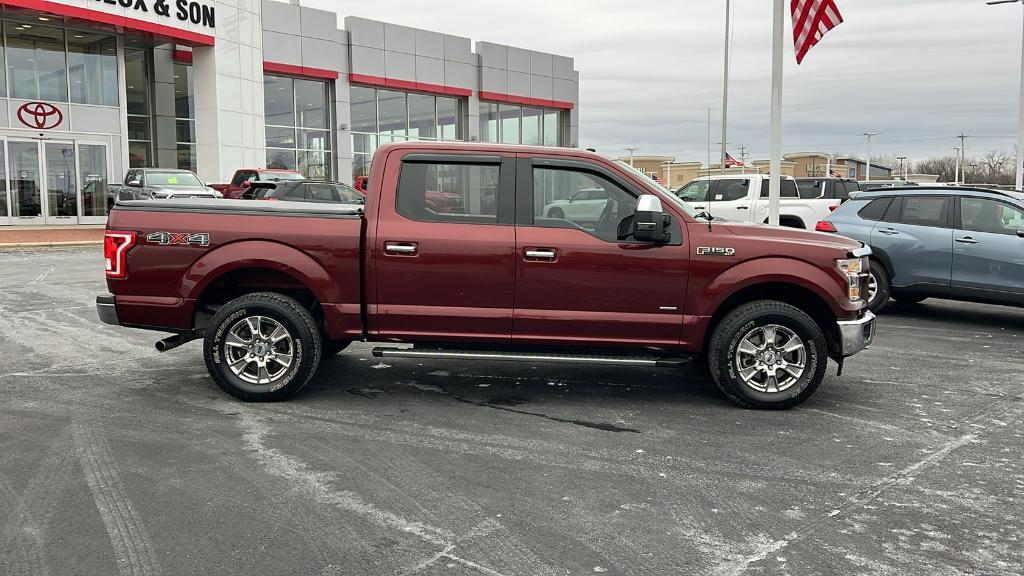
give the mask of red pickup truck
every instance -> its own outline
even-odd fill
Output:
[[[298,180],[305,180],[303,174],[292,170],[274,169],[244,168],[236,171],[230,182],[226,184],[211,184],[210,187],[222,193],[225,199],[239,199],[249,187],[251,182],[264,181],[272,182]]]
[[[744,407],[787,408],[807,399],[823,381],[828,357],[840,362],[871,344],[875,318],[866,308],[868,248],[856,241],[816,232],[715,220],[695,210],[643,175],[607,157],[579,150],[470,143],[412,142],[385,145],[376,151],[365,205],[195,200],[119,202],[110,213],[105,239],[106,274],[109,293],[97,297],[98,316],[106,323],[175,333],[156,344],[161,352],[200,337],[209,374],[225,391],[243,400],[279,400],[294,394],[312,378],[322,357],[339,352],[353,340],[381,342],[375,356],[654,366],[671,366],[702,358],[725,396]],[[583,190],[599,204],[548,218],[546,205],[567,200]],[[438,193],[457,200],[438,204]]]

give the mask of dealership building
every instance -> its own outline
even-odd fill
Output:
[[[108,188],[133,167],[186,168],[207,182],[227,182],[238,168],[294,168],[312,179],[348,182],[368,173],[373,152],[380,144],[409,140],[460,140],[562,146],[578,146],[578,75],[572,58],[351,16],[339,17],[331,12],[269,0],[0,0],[4,73],[0,79],[0,226],[102,224],[108,211]]]

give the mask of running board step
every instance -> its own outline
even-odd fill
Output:
[[[431,349],[377,347],[372,350],[372,356],[386,358],[422,358],[464,360],[480,360],[601,365],[664,367],[682,366],[693,358],[678,356],[621,356],[539,352],[520,352]]]

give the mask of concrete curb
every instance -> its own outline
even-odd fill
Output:
[[[84,240],[82,241],[65,241],[43,242],[7,243],[0,243],[0,251],[15,250],[40,249],[49,249],[70,247],[91,246],[101,246],[104,240]]]

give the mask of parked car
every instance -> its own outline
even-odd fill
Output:
[[[129,200],[176,199],[187,198],[223,198],[220,192],[204,185],[192,171],[177,169],[149,168],[137,168],[128,170],[121,186],[116,195],[118,201]]]
[[[849,199],[850,195],[861,191],[858,182],[852,179],[829,177],[800,177],[795,179],[797,184],[799,196],[804,199],[824,199],[837,200],[844,202]]]
[[[768,211],[769,179],[767,175],[723,176],[698,177],[675,192],[678,197],[691,204],[697,211],[706,211],[716,217],[731,221],[758,223],[768,223]],[[780,195],[780,225],[795,228],[810,228],[840,205],[839,200],[825,198],[815,199],[801,199],[795,179],[788,177],[782,177]]]
[[[895,179],[893,180],[882,180],[860,181],[858,183],[861,191],[884,188],[901,188],[919,186],[917,182]]]
[[[254,182],[243,196],[243,199],[331,203],[364,204],[364,196],[347,184],[335,182],[290,181],[280,182]]]
[[[239,199],[252,182],[275,182],[299,180],[305,180],[305,175],[293,170],[273,169],[243,168],[236,171],[230,182],[226,184],[211,184],[212,188],[222,193],[226,199]]]
[[[902,304],[916,304],[930,297],[1024,306],[1024,194],[967,187],[920,187],[881,190],[863,193],[845,204],[815,227],[818,231],[835,233],[867,243],[873,250],[870,265],[869,307],[874,311],[880,310],[891,298]]]
[[[243,400],[283,400],[309,382],[323,356],[337,353],[354,340],[377,340],[376,357],[578,363],[597,365],[666,367],[703,357],[725,396],[742,406],[778,409],[800,404],[823,382],[828,357],[840,362],[871,344],[875,320],[860,295],[867,290],[867,249],[861,242],[812,232],[709,220],[651,181],[598,154],[573,149],[424,141],[386,144],[375,151],[366,206],[304,202],[212,201],[118,203],[109,218],[105,238],[107,293],[96,298],[103,322],[175,333],[156,344],[161,352],[200,337],[209,374],[225,391]],[[599,187],[610,195],[602,216],[594,226],[537,216],[551,186],[561,196]],[[441,189],[462,196],[459,213],[437,213],[428,207],[427,193]],[[495,212],[480,201],[488,190],[496,194]]]
[[[549,203],[543,208],[543,214],[545,218],[567,219],[579,223],[588,223],[593,224],[597,222],[609,201],[609,193],[601,188],[587,188],[574,193],[566,199],[556,200]]]

